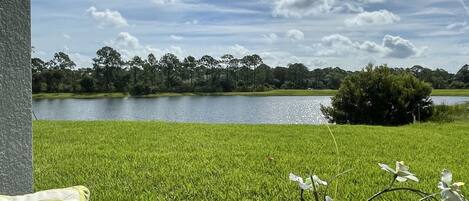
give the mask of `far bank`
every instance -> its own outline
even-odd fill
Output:
[[[146,98],[169,97],[176,96],[334,96],[337,92],[337,90],[271,90],[273,91],[257,92],[227,92],[205,93],[161,93],[146,95],[137,97]],[[37,94],[33,94],[33,99],[65,99],[69,98],[80,99],[113,98],[121,98],[132,97],[128,94],[122,93],[39,93]],[[469,96],[469,89],[434,89],[432,95],[433,96]]]

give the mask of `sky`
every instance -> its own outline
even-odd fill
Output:
[[[97,50],[104,46],[109,46],[118,50],[126,60],[138,55],[144,58],[150,53],[160,56],[166,53],[172,53],[181,58],[191,55],[198,58],[207,54],[217,58],[225,54],[231,54],[238,58],[248,54],[258,54],[263,58],[265,63],[273,67],[286,65],[299,62],[306,64],[311,69],[337,66],[349,70],[360,70],[368,63],[379,64],[387,64],[393,67],[410,67],[414,65],[421,65],[432,69],[441,68],[453,73],[469,61],[469,0],[271,0],[66,0],[32,0],[32,44],[35,48],[35,56],[49,61],[55,52],[64,51],[81,67],[91,67]]]

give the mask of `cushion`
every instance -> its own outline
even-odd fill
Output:
[[[77,186],[68,188],[61,189],[57,189],[42,191],[32,194],[17,196],[0,196],[0,201],[89,201],[90,197],[90,192],[86,187],[82,186]]]

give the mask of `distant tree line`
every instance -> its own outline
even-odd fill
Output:
[[[32,58],[33,93],[45,92],[49,93],[64,92],[82,93],[97,92],[119,92],[130,93],[134,95],[141,95],[164,92],[220,92],[243,91],[264,91],[274,89],[338,89],[345,77],[358,73],[344,70],[338,67],[309,70],[307,66],[301,63],[290,64],[285,67],[271,67],[263,63],[262,58],[255,54],[237,58],[228,54],[218,58],[206,55],[198,59],[192,56],[180,59],[173,54],[166,54],[158,59],[153,54],[149,54],[146,59],[136,56],[128,61],[124,60],[118,51],[110,47],[103,47],[97,51],[92,68],[78,68],[76,64],[66,53],[60,52],[56,53],[51,61],[44,61],[39,58]],[[394,68],[391,70],[409,72],[421,80],[431,84],[436,89],[456,88],[469,88],[469,65],[464,65],[457,74],[452,74],[442,69],[431,70],[418,65],[411,68]]]

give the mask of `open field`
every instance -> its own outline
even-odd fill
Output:
[[[91,189],[92,200],[298,200],[298,186],[288,180],[288,174],[292,172],[303,176],[313,171],[321,177],[327,179],[336,172],[336,156],[331,138],[325,126],[293,125],[225,125],[148,122],[100,122],[35,121],[34,126],[34,142],[35,190],[62,187],[83,184]],[[440,124],[434,123],[419,124],[400,127],[344,126],[333,126],[332,129],[336,136],[340,151],[341,166],[343,170],[353,168],[352,172],[342,177],[335,200],[363,200],[388,184],[391,175],[379,169],[377,162],[383,162],[392,165],[397,160],[405,160],[422,182],[397,184],[399,186],[414,186],[430,192],[437,192],[439,173],[444,167],[453,170],[455,180],[469,182],[469,150],[469,124],[465,122]],[[389,195],[387,200],[409,200],[409,198],[398,194]]]
[[[230,92],[208,93],[164,93],[154,94],[143,96],[143,98],[167,97],[170,96],[332,96],[336,94],[337,90],[271,90],[273,91],[259,92]],[[83,94],[67,93],[40,93],[38,94],[33,94],[33,98],[38,99],[60,99],[69,98],[84,99],[107,98],[121,98],[128,97],[128,94],[120,93],[87,93]],[[443,90],[433,90],[432,96],[469,96],[469,89],[445,89]]]

